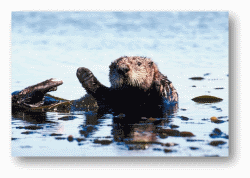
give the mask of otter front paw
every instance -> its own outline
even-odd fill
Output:
[[[90,70],[84,67],[79,67],[76,74],[79,80],[79,81],[88,93],[95,97],[98,97],[99,94],[104,92],[104,90],[108,89],[102,84],[101,84]]]
[[[88,69],[83,67],[81,67],[77,69],[77,76],[80,82],[81,83],[85,83],[89,81],[93,81],[93,76],[92,72]]]
[[[77,73],[76,73],[79,80],[83,87],[88,91],[94,91],[95,87],[95,78],[93,74],[89,69],[83,67],[79,67],[81,68],[78,68]]]

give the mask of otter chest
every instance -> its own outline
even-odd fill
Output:
[[[152,105],[150,104],[156,105],[161,104],[161,101],[158,96],[157,98],[157,92],[147,91],[146,92],[138,88],[134,88],[130,87],[132,88],[113,89],[110,93],[111,93],[111,97],[110,99],[111,103],[115,103],[111,105],[119,106],[123,107],[124,106],[128,107],[129,106],[133,107],[137,107],[145,105]]]

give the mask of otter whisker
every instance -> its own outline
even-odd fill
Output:
[[[136,80],[135,81],[136,86],[139,86],[139,82],[140,81]]]

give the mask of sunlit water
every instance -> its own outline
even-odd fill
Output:
[[[13,12],[12,17],[12,55],[11,59],[12,79],[12,92],[40,82],[50,78],[58,78],[63,80],[64,84],[51,94],[70,100],[78,99],[86,94],[76,76],[77,67],[88,67],[100,81],[107,86],[110,86],[108,76],[110,63],[121,56],[133,56],[137,55],[151,57],[158,65],[160,71],[172,81],[179,94],[179,109],[172,115],[169,123],[165,123],[162,127],[168,129],[172,125],[177,125],[179,131],[188,131],[193,133],[196,137],[172,137],[162,138],[158,135],[153,135],[158,143],[175,143],[179,145],[168,147],[157,144],[150,144],[144,145],[143,149],[138,148],[117,140],[117,132],[123,130],[117,127],[113,114],[104,115],[100,118],[94,113],[83,111],[68,113],[47,112],[42,114],[18,113],[12,116],[12,156],[19,156],[228,156],[229,139],[223,136],[229,134],[228,127],[228,45],[228,13],[198,12],[184,12],[180,13],[170,12],[131,12],[127,13],[115,12],[78,12],[74,13],[68,12]],[[211,95],[223,98],[222,102],[211,104],[197,104],[190,99],[201,95]],[[216,127],[222,131],[221,137],[215,138],[209,136]],[[223,123],[214,123],[210,121],[211,116],[222,117]],[[112,142],[106,145],[95,143],[95,139],[107,139]],[[212,146],[208,143],[215,140],[222,141],[226,143],[218,146]],[[135,124],[129,132],[137,133],[141,128]],[[200,81],[191,80],[188,78],[197,76],[206,78]],[[184,116],[190,118],[186,122],[177,116]],[[145,128],[153,125],[147,124],[142,132],[151,133]],[[34,130],[24,126],[39,126]],[[71,119],[59,119],[65,116],[72,116]],[[68,141],[69,134],[73,136],[73,141]],[[173,152],[165,152],[164,149],[169,149]]]

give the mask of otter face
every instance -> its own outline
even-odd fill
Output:
[[[137,87],[141,88],[145,90],[149,89],[152,84],[156,70],[155,69],[156,66],[151,59],[142,57],[136,57],[122,57],[117,59],[113,62],[111,63],[109,76],[112,89],[113,88],[119,88],[123,86],[130,86]]]

